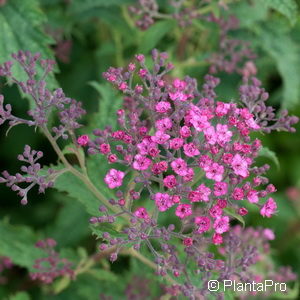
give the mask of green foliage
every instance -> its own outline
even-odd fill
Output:
[[[50,45],[54,43],[53,39],[51,38],[44,32],[43,27],[46,23],[47,19],[45,14],[40,8],[38,0],[29,0],[25,1],[21,0],[9,0],[4,6],[0,7],[0,34],[1,38],[0,49],[0,64],[11,59],[11,54],[23,49],[23,51],[28,50],[34,53],[39,52],[45,58],[53,58],[52,52],[50,49]],[[16,67],[15,72],[17,79],[25,79],[24,75],[22,71],[19,67]],[[52,77],[52,85],[54,85],[54,81]]]
[[[280,168],[280,164],[277,156],[275,152],[266,147],[261,147],[260,151],[259,152],[259,156],[261,156],[265,157],[269,159],[275,164],[278,169]]]
[[[0,223],[0,255],[7,256],[11,259],[14,264],[31,269],[34,263],[34,260],[38,258],[43,256],[43,252],[35,247],[35,243],[39,240],[38,239],[37,235],[33,232],[31,228],[24,226],[18,226],[12,225],[6,220],[2,220]]]
[[[298,6],[295,0],[260,0],[262,1],[264,5],[277,11],[286,17],[290,22],[293,26],[295,24],[298,18]]]
[[[31,299],[28,293],[24,292],[19,292],[14,295],[9,297],[9,300],[29,300]]]
[[[55,189],[61,192],[68,193],[66,194],[83,204],[87,212],[91,215],[96,215],[98,212],[98,208],[100,203],[96,196],[87,188],[83,182],[74,175],[70,173],[63,173],[55,183]]]
[[[290,36],[284,31],[278,30],[278,27],[272,26],[266,26],[258,29],[256,33],[258,37],[258,42],[261,47],[273,58],[275,62],[283,81],[283,107],[290,108],[294,106],[299,103],[300,97],[300,48],[298,43],[297,45]]]
[[[99,106],[97,112],[93,114],[89,123],[92,129],[98,128],[103,129],[107,126],[112,126],[113,129],[116,129],[117,123],[115,112],[122,107],[121,104],[123,99],[120,95],[116,93],[112,86],[108,84],[104,85],[97,82],[90,82],[89,84],[97,91],[100,97],[98,101]]]
[[[151,50],[157,47],[162,38],[167,34],[173,29],[175,28],[176,24],[177,23],[173,20],[166,20],[158,22],[152,26],[142,35],[141,36],[141,41],[139,49],[138,47],[138,52],[141,53],[147,53]]]

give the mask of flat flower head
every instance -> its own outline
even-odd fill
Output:
[[[113,188],[120,187],[123,183],[123,179],[125,175],[125,173],[121,171],[114,169],[110,169],[108,173],[106,175],[104,179],[105,183],[107,184],[110,189],[115,189]]]

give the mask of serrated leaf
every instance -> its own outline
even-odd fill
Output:
[[[70,197],[74,198],[78,201],[83,204],[87,212],[91,215],[98,215],[98,209],[100,202],[97,198],[85,185],[81,180],[74,175],[68,172],[63,174],[55,181],[54,188],[61,192],[66,192]]]
[[[0,221],[0,255],[7,256],[11,259],[13,263],[20,266],[25,267],[32,270],[32,267],[36,258],[44,256],[44,253],[39,249],[35,247],[35,243],[37,242],[38,238],[29,227],[23,226],[18,226],[12,225],[5,221]]]
[[[260,0],[263,4],[269,8],[271,8],[285,16],[290,22],[293,26],[296,23],[297,19],[297,14],[298,6],[295,0]]]
[[[121,108],[122,98],[119,94],[118,96],[115,91],[111,85],[107,84],[100,84],[97,82],[90,82],[89,84],[99,93],[100,97],[98,102],[99,104],[98,108],[98,112],[92,115],[89,127],[92,130],[96,128],[103,129],[108,125],[113,127],[115,129],[117,125],[117,120],[116,113],[117,109]]]
[[[21,50],[26,51],[30,51],[34,53],[38,52],[45,58],[55,58],[49,46],[54,43],[53,39],[47,35],[45,33],[42,29],[46,21],[46,16],[39,7],[39,1],[35,0],[29,0],[25,1],[21,0],[9,0],[4,6],[0,7],[0,34],[1,38],[0,49],[0,64],[11,59],[11,54]],[[20,67],[16,65],[14,68],[14,76],[19,80],[23,80],[27,77]],[[57,85],[53,77],[49,79],[49,83],[53,86]]]
[[[243,229],[245,226],[245,222],[242,216],[236,213],[236,211],[232,208],[226,207],[228,208],[224,208],[224,213],[232,217],[242,223]]]
[[[272,26],[266,26],[262,27],[257,31],[258,43],[274,60],[276,64],[283,81],[283,107],[290,108],[299,103],[300,99],[300,48],[298,44],[294,42],[290,36],[284,32],[274,29],[277,26],[270,27]]]
[[[101,202],[87,186],[83,181],[71,173],[67,172],[63,174],[55,181],[54,188],[61,192],[66,192],[70,197],[74,198],[84,205],[85,208],[88,213],[93,216],[97,216],[99,213],[98,209]],[[114,195],[104,182],[104,177],[109,167],[107,163],[103,163],[103,157],[100,157],[100,155],[95,155],[86,159],[87,168],[90,179],[98,190],[103,196],[107,200],[114,197]]]
[[[280,164],[277,156],[275,152],[266,147],[262,147],[259,152],[259,156],[267,157],[268,158],[274,162],[278,169],[280,168]]]
[[[152,26],[146,31],[144,33],[141,37],[141,41],[138,52],[140,53],[144,53],[144,54],[148,52],[157,46],[161,39],[176,26],[176,22],[173,20],[166,20],[158,22]]]
[[[67,197],[64,195],[59,194],[57,197],[59,196],[64,205],[59,211],[55,219],[49,226],[46,230],[47,236],[50,236],[55,239],[60,247],[75,245],[81,240],[91,233],[90,232],[87,225],[88,223],[89,215],[85,211],[85,207],[80,202],[75,199]],[[66,232],[68,233],[66,236]]]

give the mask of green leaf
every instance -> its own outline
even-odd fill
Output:
[[[295,0],[260,0],[263,4],[269,8],[273,9],[276,11],[277,11],[286,17],[290,22],[293,26],[296,23],[297,19],[297,14],[298,6]]]
[[[69,276],[65,276],[61,278],[54,282],[53,286],[53,290],[54,294],[58,294],[62,292],[64,290],[69,286],[71,282],[71,278]]]
[[[99,93],[100,97],[98,103],[99,103],[98,112],[94,113],[92,116],[89,127],[92,130],[96,128],[104,129],[107,125],[111,126],[115,129],[117,125],[117,120],[116,113],[117,109],[122,108],[122,97],[116,93],[112,86],[108,84],[100,84],[97,82],[90,82],[89,84]]]
[[[91,269],[87,272],[95,278],[100,281],[107,281],[116,282],[118,279],[118,277],[113,273],[107,270],[103,269]]]
[[[7,256],[11,259],[13,263],[20,266],[25,267],[32,270],[35,259],[42,257],[45,254],[41,250],[35,247],[35,243],[37,242],[38,238],[29,227],[23,226],[17,226],[9,224],[7,221],[0,221],[0,255]]]
[[[99,213],[98,209],[101,202],[87,186],[83,181],[71,173],[67,172],[63,174],[55,181],[54,188],[61,192],[66,192],[70,197],[74,198],[84,205],[85,208],[88,213],[93,216],[97,216]],[[99,155],[95,155],[86,159],[87,170],[89,175],[90,179],[98,190],[107,200],[114,197],[113,193],[107,186],[104,182],[104,177],[109,167],[108,163],[103,163],[103,157]]]
[[[56,192],[54,197],[59,199],[63,206],[58,212],[55,219],[49,226],[46,230],[47,235],[55,239],[60,247],[71,246],[75,245],[83,239],[90,234],[87,224],[89,216],[85,211],[83,204],[73,198],[68,197],[57,192]],[[66,236],[66,232],[68,233]]]
[[[11,54],[21,50],[26,51],[28,50],[34,53],[39,52],[43,58],[54,58],[54,57],[49,45],[54,43],[53,39],[47,35],[45,33],[42,29],[46,21],[46,16],[39,7],[39,1],[35,0],[29,0],[25,1],[21,0],[9,0],[4,6],[0,7],[0,34],[1,38],[0,49],[0,64],[11,59]],[[25,74],[17,64],[14,68],[14,75],[18,80],[22,80],[26,78]],[[55,85],[54,77],[51,80],[51,84]]]
[[[274,60],[276,64],[283,81],[283,107],[290,108],[299,103],[300,97],[300,46],[295,42],[292,39],[286,32],[278,30],[276,26],[276,22],[273,27],[270,25],[258,28],[256,33],[258,38],[258,45],[264,49]]]
[[[262,147],[259,152],[259,156],[261,156],[266,157],[273,161],[278,169],[280,168],[280,164],[277,156],[275,152],[266,147]]]
[[[132,0],[83,0],[79,1],[73,1],[72,5],[70,5],[70,7],[71,13],[76,14],[83,14],[90,10],[93,10],[97,8],[101,7],[118,6],[131,3],[134,1]]]
[[[146,53],[156,47],[163,37],[175,27],[176,23],[174,20],[165,20],[156,23],[152,26],[146,31],[144,33],[141,37],[141,41],[140,46],[138,52],[142,53]]]
[[[97,215],[99,211],[98,212],[98,208],[100,203],[96,196],[89,190],[81,180],[74,175],[68,172],[61,175],[58,180],[55,181],[54,188],[61,192],[66,192],[69,196],[74,198],[78,201],[83,204],[87,212],[91,215]]]
[[[242,223],[243,229],[245,226],[245,222],[242,216],[236,213],[236,211],[232,208],[226,207],[228,208],[224,208],[224,213],[227,214],[232,217],[236,219]]]
[[[29,295],[30,294],[28,294],[25,292],[19,292],[14,295],[9,297],[9,300],[29,300],[31,299]]]

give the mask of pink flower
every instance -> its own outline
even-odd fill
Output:
[[[185,94],[181,92],[177,91],[176,92],[172,93],[174,92],[169,92],[169,96],[171,100],[175,101],[177,100],[182,101],[186,101],[188,98],[189,97]]]
[[[191,135],[191,131],[189,127],[187,126],[183,126],[180,130],[180,134],[182,138],[186,138],[190,136]]]
[[[77,142],[80,146],[85,146],[87,145],[89,141],[89,137],[86,135],[82,135],[78,137]]]
[[[189,168],[187,169],[187,173],[184,177],[183,175],[183,181],[186,182],[192,181],[194,177],[194,170],[193,168]]]
[[[217,102],[217,107],[216,105],[215,112],[216,116],[221,117],[227,114],[230,108],[230,104],[228,103],[221,102]]]
[[[192,246],[193,244],[193,239],[191,238],[186,238],[183,240],[183,244],[186,246]]]
[[[267,217],[270,218],[275,212],[277,208],[277,205],[273,198],[269,198],[263,206],[260,211],[260,213],[263,217]]]
[[[206,172],[209,169],[213,162],[211,158],[207,155],[202,155],[199,160],[198,162],[200,167],[204,169]]]
[[[263,231],[263,236],[268,240],[273,240],[275,239],[275,235],[273,231],[271,229],[267,228],[266,227]]]
[[[199,201],[201,201],[208,202],[209,200],[209,196],[211,193],[211,192],[210,188],[205,186],[205,184],[202,184],[198,186],[196,190],[198,191],[199,195]]]
[[[255,203],[259,202],[258,192],[255,190],[250,190],[247,194],[247,198],[250,203]]]
[[[189,204],[182,204],[178,205],[175,212],[176,216],[177,216],[182,219],[188,216],[192,215],[192,206]]]
[[[155,110],[160,113],[167,113],[171,108],[171,104],[169,102],[165,101],[162,101],[158,102],[155,106]]]
[[[217,218],[221,216],[223,211],[222,212],[222,208],[219,207],[221,206],[215,205],[213,206],[209,209],[209,213],[212,218]]]
[[[244,197],[244,192],[242,188],[241,188],[235,187],[237,188],[234,188],[232,195],[233,199],[236,200],[242,200]]]
[[[179,175],[182,176],[183,176],[187,175],[188,171],[187,168],[187,164],[183,159],[179,158],[173,161],[172,160],[171,166],[174,172]]]
[[[190,202],[199,202],[201,197],[201,194],[197,191],[191,191],[190,193],[189,191],[188,198]]]
[[[215,220],[213,227],[214,228],[216,233],[221,234],[228,231],[229,229],[229,217],[227,216],[222,216],[224,217],[220,217]]]
[[[133,168],[137,170],[144,170],[148,169],[151,163],[151,160],[148,158],[139,154],[138,154],[133,158],[135,159],[133,163]]]
[[[184,142],[182,138],[173,138],[175,139],[171,139],[170,142],[170,148],[176,150],[180,149],[183,145]]]
[[[149,219],[149,216],[147,211],[144,207],[140,207],[136,209],[134,213],[134,215],[138,218],[145,219]]]
[[[248,166],[247,161],[243,158],[242,158],[240,154],[235,154],[232,160],[231,165],[236,175],[240,175],[241,177],[245,177],[249,176]]]
[[[217,204],[221,209],[226,208],[228,203],[227,204],[227,200],[223,199],[218,199]]]
[[[176,187],[177,181],[176,182],[176,177],[173,175],[169,175],[165,177],[163,181],[165,186],[168,188],[172,189],[172,188]]]
[[[206,140],[208,144],[212,145],[216,144],[217,140],[217,136],[215,130],[216,129],[212,126],[209,127],[205,129],[204,130],[204,135]]]
[[[120,89],[118,90],[125,91],[128,87],[128,86],[126,82],[122,82],[120,83],[118,88]]]
[[[158,120],[155,122],[155,126],[158,130],[162,131],[165,131],[171,129],[173,124],[170,118],[166,118]]]
[[[233,134],[229,129],[228,131],[228,126],[226,125],[221,124],[217,124],[216,127],[216,131],[217,141],[220,146],[224,146],[224,144],[228,143],[230,141]]]
[[[166,134],[162,131],[157,131],[154,136],[151,137],[152,141],[158,144],[164,144],[170,139],[170,135]]]
[[[228,188],[228,184],[225,182],[218,182],[214,184],[214,195],[217,196],[221,196],[227,194]]]
[[[214,233],[212,240],[214,245],[219,245],[223,243],[223,239],[222,235],[218,234],[219,233]]]
[[[246,208],[242,207],[238,209],[237,213],[242,216],[247,215],[248,214],[248,210]]]
[[[121,171],[119,171],[115,169],[110,169],[108,173],[106,175],[104,179],[105,183],[107,184],[110,189],[115,189],[113,188],[119,187],[122,185],[124,176],[125,176],[125,173]]]
[[[156,193],[155,196],[155,203],[158,208],[159,211],[163,212],[169,209],[173,204],[172,200],[169,194],[163,193]]]
[[[183,148],[184,150],[185,155],[189,157],[192,157],[200,154],[200,153],[195,144],[193,143],[187,143],[189,144],[184,144]]]
[[[203,216],[199,216],[201,217],[195,217],[195,224],[198,225],[197,231],[196,232],[200,234],[201,233],[208,231],[210,228],[210,221],[209,217]]]
[[[184,90],[187,84],[185,81],[178,79],[180,78],[175,78],[177,79],[174,79],[173,84],[174,88],[178,89],[179,90]]]
[[[220,182],[222,180],[224,171],[224,167],[223,166],[218,164],[219,163],[212,163],[207,169],[206,173],[206,177],[209,179],[215,180],[216,182]]]
[[[105,143],[102,143],[100,146],[100,153],[104,154],[108,154],[111,150],[110,145]]]
[[[230,153],[225,153],[222,158],[223,162],[226,164],[230,164],[232,161],[233,155]]]

